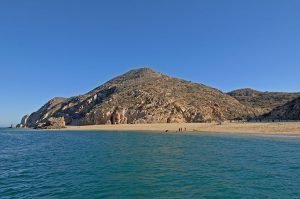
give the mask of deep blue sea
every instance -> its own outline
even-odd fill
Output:
[[[123,132],[77,131],[41,131],[6,129],[0,129],[0,199],[21,198],[56,198],[60,199],[69,198],[182,198],[300,198],[300,137],[277,136],[269,137],[249,135],[213,134],[194,134]]]

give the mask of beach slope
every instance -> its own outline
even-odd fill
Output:
[[[270,123],[247,123],[249,122],[241,123],[235,123],[225,122],[220,125],[216,123],[173,123],[151,124],[131,124],[109,125],[99,125],[77,126],[67,126],[66,130],[91,130],[114,131],[141,131],[170,132],[179,132],[179,129],[182,128],[182,133],[187,132],[208,132],[231,133],[248,133],[279,134],[300,134],[300,122],[286,122],[282,123],[278,122]]]

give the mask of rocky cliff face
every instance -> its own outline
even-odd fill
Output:
[[[274,109],[287,103],[299,97],[300,97],[300,93],[296,93],[276,92],[262,92],[251,89],[247,88],[249,89],[240,89],[227,93],[231,96],[235,98],[241,103],[246,106],[254,108],[258,114],[259,115],[267,114],[268,113]]]
[[[285,120],[300,120],[300,98],[298,98],[296,99],[291,101],[283,105],[276,108],[269,113],[263,116],[268,119]]]
[[[21,121],[22,122],[15,126],[18,128],[26,128],[27,126],[29,115],[26,115],[22,117]]]
[[[46,124],[49,118],[63,118],[66,125],[84,125],[107,124],[161,123],[186,122],[207,122],[225,120],[255,116],[258,112],[254,109],[241,103],[236,99],[218,90],[201,84],[193,83],[179,79],[170,77],[147,68],[132,70],[111,80],[106,83],[83,95],[69,98],[55,98],[51,100],[36,112],[31,114],[27,120],[26,126],[35,128],[42,124]]]

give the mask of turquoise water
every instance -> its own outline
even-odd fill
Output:
[[[238,135],[214,134],[193,134],[183,135],[172,133],[167,134],[153,133],[115,132],[45,131],[15,130],[1,129],[0,134],[0,198],[123,198],[300,198],[300,137],[266,137]]]

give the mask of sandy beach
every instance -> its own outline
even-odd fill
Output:
[[[92,130],[115,131],[143,131],[166,132],[166,131],[173,132],[178,132],[180,127],[184,131],[180,133],[189,132],[204,132],[227,133],[247,133],[260,134],[258,133],[267,134],[294,134],[292,135],[300,134],[300,122],[287,122],[281,123],[277,122],[273,123],[232,123],[226,122],[219,126],[217,123],[182,123],[144,124],[132,124],[110,125],[101,125],[79,126],[68,126],[65,130]]]

